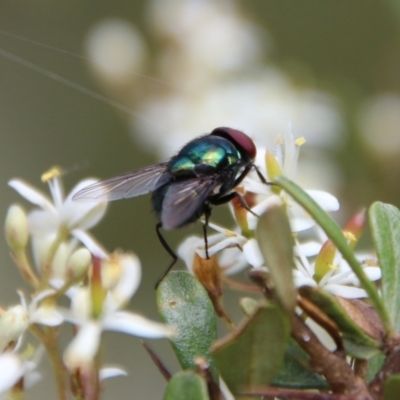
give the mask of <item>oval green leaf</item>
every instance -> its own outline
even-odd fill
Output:
[[[270,305],[257,310],[254,315],[233,332],[213,345],[212,352],[214,359],[223,379],[234,394],[238,394],[242,391],[270,384],[281,368],[287,346],[290,333],[289,318],[280,307]]]
[[[400,331],[400,211],[395,206],[378,202],[374,202],[369,210],[369,219],[374,243],[382,273],[382,297],[390,315],[396,331]]]
[[[183,371],[178,373],[169,381],[164,395],[163,400],[209,400],[207,385],[204,379],[200,376],[194,372],[190,371]]]
[[[164,322],[175,327],[178,332],[176,336],[171,339],[172,346],[183,369],[196,369],[194,362],[195,357],[200,356],[204,357],[210,365],[210,370],[214,378],[217,379],[218,374],[209,350],[211,345],[217,339],[217,322],[213,306],[206,291],[196,278],[184,271],[172,271],[162,280],[157,289],[157,304],[160,315]]]
[[[276,207],[270,208],[260,219],[257,230],[257,237],[260,248],[274,284],[275,291],[279,301],[286,311],[292,312],[296,303],[296,293],[293,281],[292,272],[295,267],[293,259],[293,239],[288,219],[284,207]]]

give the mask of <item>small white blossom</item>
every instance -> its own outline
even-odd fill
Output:
[[[270,207],[271,203],[279,201],[273,197],[279,197],[286,206],[292,232],[299,232],[310,228],[316,224],[313,218],[304,211],[304,209],[295,202],[282,189],[278,194],[274,194],[270,188],[260,182],[258,178],[253,174],[246,177],[243,182],[243,186],[245,190],[259,195],[260,199],[258,203],[252,210],[255,214],[260,216]],[[296,140],[291,130],[291,124],[288,124],[283,140],[280,139],[275,149],[275,157],[282,174],[291,180],[295,181],[297,177],[297,166],[300,149],[305,140],[301,138]],[[305,190],[324,211],[328,212],[337,211],[339,208],[339,202],[334,196],[326,192],[318,190]],[[268,176],[268,168],[266,160],[266,149],[257,148],[257,156],[256,163],[264,175]],[[250,229],[255,229],[259,219],[249,212],[247,218]]]
[[[87,201],[73,201],[72,197],[77,192],[88,185],[97,182],[93,179],[87,179],[77,184],[65,199],[59,170],[54,169],[43,175],[42,179],[48,183],[52,199],[48,198],[45,194],[20,179],[12,179],[8,184],[27,200],[38,207],[28,213],[29,230],[31,235],[33,258],[39,271],[50,263],[55,276],[58,277],[64,273],[63,268],[71,255],[78,245],[78,241],[85,241],[85,245],[90,244],[90,235],[85,231],[96,225],[105,214],[107,203],[99,200]]]
[[[346,261],[338,253],[336,257],[331,270],[319,281],[315,278],[315,262],[310,261],[302,252],[301,247],[297,242],[297,248],[295,262],[297,269],[293,271],[294,282],[297,287],[306,286],[319,287],[334,295],[350,299],[355,298],[366,298],[368,296],[364,289],[357,287],[361,284],[358,279]],[[381,279],[381,270],[375,261],[375,266],[370,265],[369,260],[374,259],[368,254],[355,254],[365,273],[372,282]]]
[[[22,292],[18,291],[21,304],[11,307],[6,311],[1,314],[0,323],[0,351],[2,351],[12,342],[18,343],[22,337],[23,333],[28,329],[29,325],[36,323],[48,326],[57,326],[63,322],[63,317],[57,310],[55,306],[39,304],[46,298],[50,296],[56,292],[53,290],[46,290],[37,294],[28,306]]]
[[[151,321],[141,316],[121,309],[129,300],[138,288],[141,277],[140,262],[134,254],[118,254],[110,256],[107,260],[102,260],[101,289],[106,291],[100,314],[96,316],[93,314],[95,306],[92,301],[91,290],[96,290],[90,287],[71,289],[68,293],[71,299],[71,309],[63,311],[66,320],[79,326],[78,333],[66,349],[64,355],[64,361],[68,368],[90,368],[100,345],[102,331],[107,330],[120,332],[142,337],[155,338],[161,338],[170,336],[174,333],[171,328],[163,324]]]

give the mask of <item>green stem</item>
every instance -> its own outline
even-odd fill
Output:
[[[315,220],[321,227],[332,241],[350,266],[368,295],[370,300],[381,320],[384,326],[387,335],[390,337],[395,333],[389,314],[381,298],[375,285],[369,280],[361,266],[355,257],[354,253],[348,244],[340,228],[332,218],[305,192],[297,185],[283,176],[277,176],[275,182],[294,198]]]
[[[39,285],[39,280],[36,274],[33,270],[29,261],[26,254],[25,250],[21,250],[14,253],[12,255],[16,264],[25,280],[34,288],[36,289]]]
[[[54,371],[58,392],[58,396],[60,400],[67,400],[66,372],[66,370],[61,357],[59,351],[57,344],[57,333],[54,328],[50,327],[45,327],[45,331],[41,330],[37,325],[31,325],[30,329],[38,338],[45,347],[49,357],[52,366]]]

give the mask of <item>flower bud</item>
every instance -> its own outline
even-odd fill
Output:
[[[29,237],[28,220],[26,214],[24,210],[21,206],[17,205],[10,205],[6,218],[5,225],[5,234],[7,243],[12,251],[17,252],[25,249],[27,245]]]
[[[315,269],[314,278],[316,282],[320,282],[325,275],[335,267],[333,265],[334,261],[336,252],[336,248],[333,243],[329,239],[323,245],[319,253],[316,258],[315,265]]]
[[[343,230],[345,236],[349,243],[350,247],[354,248],[356,244],[362,233],[366,223],[366,210],[364,209],[358,213],[353,216],[346,224]]]
[[[21,305],[18,305],[11,308],[5,312],[0,318],[0,330],[1,334],[0,339],[0,351],[2,351],[12,344],[17,341],[19,337],[23,334],[26,329],[28,328],[29,320],[27,313]]]
[[[267,173],[269,180],[273,182],[277,176],[282,175],[282,171],[278,161],[272,152],[268,151],[267,151],[265,156],[265,160]],[[281,190],[280,188],[276,186],[272,186],[272,190],[275,194],[279,194]]]
[[[83,275],[88,269],[92,262],[92,258],[91,253],[87,249],[82,247],[74,252],[70,257],[68,261],[68,272],[69,278],[77,278]]]

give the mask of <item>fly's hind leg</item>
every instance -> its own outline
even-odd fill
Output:
[[[170,247],[162,235],[160,231],[160,229],[162,226],[161,222],[160,222],[156,224],[156,232],[159,240],[164,248],[172,258],[173,259],[167,269],[162,276],[157,282],[156,285],[156,289],[160,283],[165,277],[177,262],[177,256],[174,252]]]
[[[211,215],[211,207],[207,204],[205,204],[205,210],[204,214],[205,218],[205,222],[203,225],[203,233],[205,246],[205,250],[206,258],[208,259],[210,258],[208,252],[208,247],[207,230],[209,222],[209,219]]]

